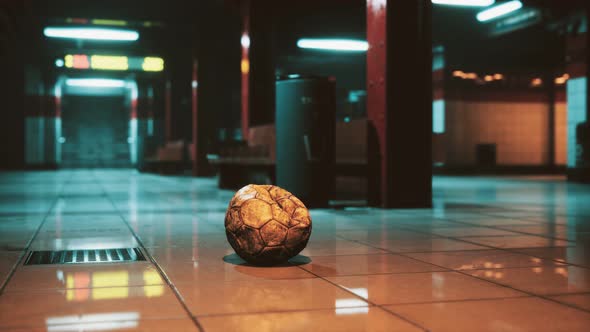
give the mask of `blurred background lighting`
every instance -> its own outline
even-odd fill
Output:
[[[105,28],[89,28],[81,27],[77,28],[65,27],[46,27],[44,30],[44,36],[52,38],[79,39],[90,40],[119,41],[135,41],[139,39],[139,33],[132,30],[113,29]]]
[[[114,56],[96,55],[92,55],[90,59],[91,67],[92,69],[107,70],[127,70],[129,66],[128,63],[128,56]]]
[[[143,61],[142,68],[145,71],[150,71],[155,72],[162,71],[164,68],[164,61],[162,58],[156,57],[145,57]]]
[[[66,86],[79,87],[93,87],[116,88],[120,88],[125,87],[125,80],[114,79],[94,78],[87,78],[83,79],[81,78],[79,79],[66,79]]]
[[[519,10],[523,5],[521,1],[515,0],[516,1],[511,1],[503,3],[482,11],[477,14],[476,17],[478,21],[483,22],[489,21],[499,17],[501,17],[513,12]]]
[[[305,49],[330,50],[335,51],[353,51],[362,52],[368,50],[368,43],[362,40],[342,39],[300,39],[297,43],[297,47]]]
[[[472,7],[486,7],[494,4],[496,0],[434,0],[430,1],[434,4],[441,5],[459,6]]]

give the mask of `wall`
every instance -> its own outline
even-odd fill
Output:
[[[531,94],[527,96],[523,93],[520,98],[513,100],[507,100],[493,95],[464,98],[454,98],[446,100],[445,129],[446,165],[453,166],[468,166],[476,164],[476,144],[496,144],[496,157],[497,165],[504,166],[541,166],[547,164],[549,160],[548,138],[549,114],[549,107],[541,94]],[[567,139],[566,134],[566,103],[560,97],[555,107],[555,152],[556,164],[563,166],[566,162]]]

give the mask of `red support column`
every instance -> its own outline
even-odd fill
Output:
[[[432,175],[432,48],[430,35],[431,23],[431,2],[427,0],[410,1],[406,0],[367,0],[367,38],[369,45],[367,56],[367,110],[372,132],[369,151],[375,150],[370,161],[372,172],[375,177],[370,183],[370,191],[374,196],[369,198],[370,204],[388,208],[430,207],[432,198],[431,179]]]
[[[386,59],[385,45],[387,16],[386,11],[386,0],[367,0],[367,41],[369,45],[366,58],[367,66],[367,115],[370,123],[372,136],[369,141],[371,154],[372,157],[370,161],[371,171],[373,178],[369,186],[370,191],[369,203],[372,205],[381,205],[382,201],[386,201],[387,193],[387,178],[388,174],[384,156],[386,156],[388,150],[386,136],[386,96],[385,85]]]
[[[250,61],[249,55],[250,41],[250,1],[244,1],[241,3],[242,21],[241,48],[242,49],[241,56],[241,122],[242,136],[244,140],[248,140],[249,120],[249,105],[250,101],[249,97]]]

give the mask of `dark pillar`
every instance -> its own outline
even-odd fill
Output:
[[[249,106],[247,110],[247,114],[242,116],[242,120],[247,119],[248,126],[266,124],[274,122],[275,92],[275,72],[273,18],[274,16],[274,3],[277,1],[269,0],[247,0],[247,21],[249,25],[249,35],[248,68],[249,73],[248,82],[249,85],[247,90]],[[242,73],[246,69],[243,64]]]
[[[217,153],[218,144],[227,138],[222,136],[220,128],[234,128],[238,126],[239,104],[233,100],[239,96],[240,83],[239,67],[240,59],[240,14],[238,9],[233,7],[233,3],[217,0],[215,1],[200,1],[198,5],[199,11],[193,48],[194,57],[188,71],[192,74],[192,118],[191,127],[194,151],[196,159],[192,166],[192,174],[196,176],[203,176],[212,174],[214,170],[207,162],[207,153]]]
[[[373,171],[378,170],[377,180],[373,182],[378,187],[369,189],[380,194],[369,202],[385,208],[407,208],[430,207],[432,203],[432,83],[431,2],[427,0],[410,1],[404,0],[367,0],[367,39],[370,45],[367,54],[367,100],[368,117],[378,144],[378,165],[371,165]]]
[[[585,31],[586,38],[585,53],[586,75],[586,121],[590,122],[590,3],[586,3],[586,33]]]

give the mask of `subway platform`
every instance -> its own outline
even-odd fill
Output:
[[[561,177],[434,177],[434,208],[415,210],[387,210],[364,208],[310,210],[314,228],[307,248],[287,265],[265,268],[250,266],[237,257],[225,238],[223,219],[232,191],[217,190],[215,178],[161,177],[128,170],[68,170],[51,172],[0,173],[0,331],[426,331],[588,331],[590,319],[590,187],[565,182]],[[61,257],[63,264],[43,264],[43,257],[30,252],[70,250],[70,257]]]

